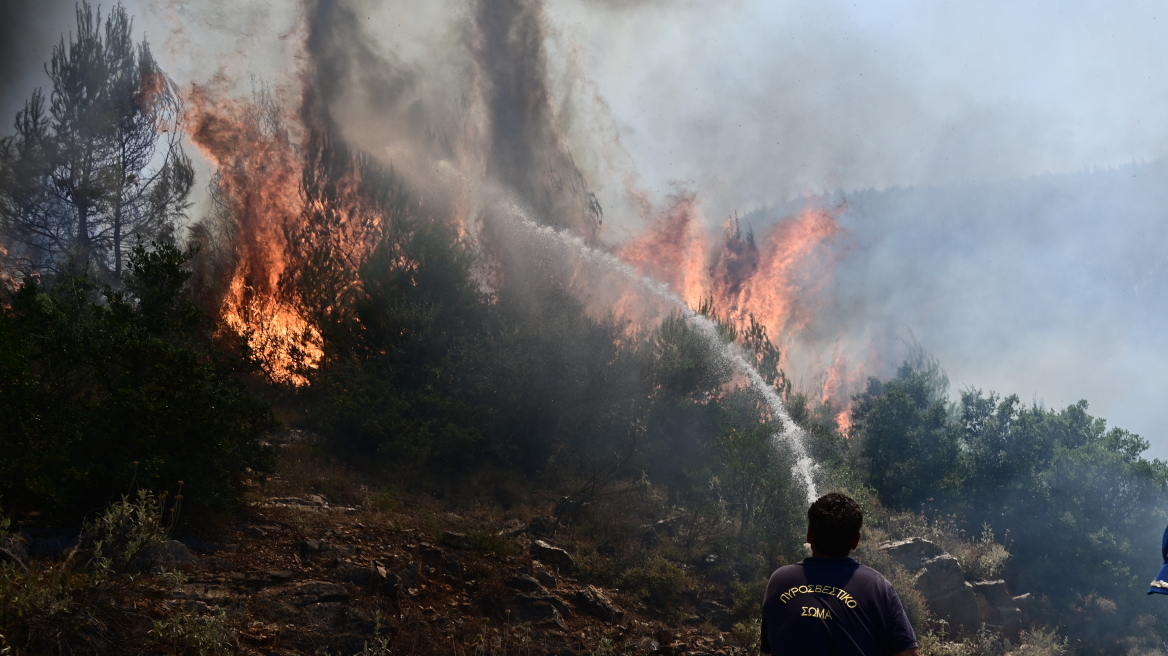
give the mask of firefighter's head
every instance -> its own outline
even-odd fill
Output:
[[[812,504],[808,511],[808,526],[807,539],[816,555],[835,557],[845,557],[859,542],[859,534],[863,521],[863,512],[859,505],[850,497],[841,493],[830,493],[821,497]]]

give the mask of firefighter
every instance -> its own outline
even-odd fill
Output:
[[[919,652],[915,634],[897,594],[889,582],[876,571],[853,560],[847,556],[859,543],[864,512],[853,499],[841,493],[830,493],[815,501],[808,511],[807,542],[811,544],[812,555],[799,563],[778,568],[769,579],[762,607],[762,652],[780,655],[918,656]]]
[[[1154,580],[1152,581],[1148,590],[1148,594],[1168,594],[1168,528],[1166,528],[1162,540],[1162,550],[1163,564]]]

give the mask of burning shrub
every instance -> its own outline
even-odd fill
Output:
[[[0,492],[15,505],[82,512],[137,483],[156,489],[174,488],[183,480],[190,508],[225,508],[240,502],[245,476],[268,469],[271,456],[258,440],[275,425],[269,407],[247,392],[237,374],[252,368],[244,348],[220,348],[185,292],[187,254],[162,244],[152,251],[137,246],[130,257],[131,277],[123,291],[98,291],[87,277],[65,274],[45,286],[28,278],[0,311],[0,474]]]

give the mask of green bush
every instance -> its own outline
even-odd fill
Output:
[[[0,303],[0,493],[12,506],[81,514],[137,485],[155,489],[175,489],[183,480],[189,509],[225,509],[240,503],[246,477],[270,469],[273,454],[259,440],[275,424],[269,407],[247,391],[239,375],[254,368],[249,355],[240,343],[217,341],[212,327],[187,296],[185,263],[190,256],[167,244],[150,250],[137,246],[130,257],[130,275],[123,290],[99,289],[84,275],[64,274],[44,286],[31,277]]]
[[[151,633],[162,653],[186,656],[225,656],[236,652],[236,640],[235,633],[229,626],[224,612],[220,610],[218,613],[203,614],[181,611],[154,622]]]
[[[1063,656],[1069,653],[1068,640],[1060,636],[1054,630],[1034,629],[1029,631],[1024,631],[1021,636],[1022,644],[1016,652],[1017,656]]]
[[[667,615],[677,610],[683,594],[692,589],[693,583],[683,568],[660,555],[650,559],[644,566],[630,569],[623,574],[620,581],[621,587],[624,591],[643,600],[656,611]]]
[[[62,559],[50,562],[7,560],[0,562],[0,633],[18,654],[63,653],[95,653],[97,645],[118,643],[122,632],[135,624],[140,616],[135,612],[128,614],[120,598],[142,581],[140,576],[126,571],[132,569],[143,552],[162,543],[169,527],[162,522],[165,510],[163,501],[150,492],[141,491],[132,498],[125,497],[106,508],[82,528],[81,545],[68,550]],[[9,520],[0,512],[0,535],[7,535]],[[213,654],[221,652],[189,652]]]
[[[165,495],[161,498],[146,490],[140,490],[132,502],[127,496],[112,504],[84,528],[83,533],[84,542],[93,546],[94,560],[100,562],[102,566],[117,571],[124,571],[134,566],[143,554],[160,545],[167,539],[170,527],[164,524],[163,517],[167,512]],[[177,505],[170,509],[171,518],[176,517]]]

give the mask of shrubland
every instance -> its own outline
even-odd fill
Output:
[[[183,251],[172,243],[174,214],[183,207],[189,183],[182,152],[168,145],[151,204],[135,204],[135,235],[145,238],[123,256],[123,238],[75,233],[78,244],[38,245],[21,221],[68,159],[31,169],[25,159],[54,153],[32,149],[39,100],[24,111],[20,136],[5,140],[0,181],[8,238],[20,231],[22,265],[50,258],[50,263],[9,280],[0,300],[0,495],[12,515],[34,524],[43,516],[75,527],[87,552],[52,564],[0,559],[0,634],[19,649],[58,648],[57,625],[99,645],[103,618],[90,613],[134,583],[133,558],[175,528],[174,512],[163,522],[162,490],[182,501],[182,531],[211,530],[276,472],[266,491],[323,494],[395,523],[408,505],[435,508],[407,516],[420,530],[438,533],[438,513],[470,508],[487,519],[468,533],[474,550],[506,560],[517,547],[498,524],[514,520],[573,550],[583,579],[616,589],[635,610],[660,621],[693,623],[722,612],[735,640],[754,645],[763,583],[774,568],[804,557],[806,492],[792,473],[792,456],[775,434],[786,427],[683,312],[640,325],[587,305],[572,280],[487,238],[473,244],[444,217],[413,198],[391,170],[347,148],[339,134],[315,135],[304,158],[324,179],[305,179],[302,192],[324,203],[334,191],[329,171],[357,172],[363,206],[384,223],[364,257],[355,260],[329,240],[308,240],[282,290],[322,338],[320,362],[299,364],[300,387],[266,377],[245,339],[214,319],[225,283],[208,249]],[[932,617],[908,575],[876,547],[884,540],[923,536],[958,557],[973,578],[1004,578],[1012,590],[1038,596],[1039,615],[1016,654],[1048,654],[1163,653],[1168,611],[1143,595],[1168,513],[1168,464],[1143,457],[1149,442],[1090,415],[1085,401],[1058,410],[971,388],[951,398],[940,364],[916,353],[888,380],[871,379],[854,400],[848,432],[835,425],[835,412],[787,382],[772,338],[753,319],[733,323],[707,302],[697,309],[717,324],[721,340],[736,343],[780,394],[806,434],[820,491],[843,490],[859,499],[869,518],[857,557],[883,572],[898,589],[928,654],[991,654],[998,644],[986,631],[956,643]],[[224,618],[176,616],[159,619],[146,630],[160,642],[216,654],[234,648]],[[294,428],[319,438],[284,448],[278,462],[265,441],[276,427],[273,404]],[[117,205],[88,206],[85,194],[70,197],[55,234]],[[124,178],[100,197],[130,189]],[[327,216],[308,228],[327,232]],[[159,75],[150,59],[138,68]]]

